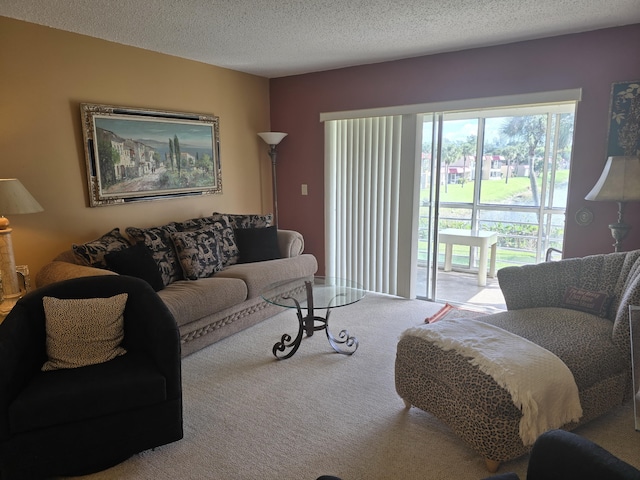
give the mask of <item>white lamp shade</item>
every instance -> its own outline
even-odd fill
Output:
[[[603,171],[599,179],[593,188],[584,199],[594,201],[614,201],[623,202],[640,200],[640,157],[634,156],[613,156],[608,158]]]
[[[27,190],[18,179],[0,179],[0,215],[6,215],[36,213],[43,211],[42,207]]]
[[[288,135],[287,133],[277,132],[262,132],[257,134],[269,145],[278,145],[282,140],[282,139]]]

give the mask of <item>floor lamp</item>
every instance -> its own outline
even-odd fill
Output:
[[[614,201],[618,203],[618,221],[609,225],[612,236],[615,240],[614,251],[618,253],[621,242],[632,227],[623,221],[623,216],[625,203],[629,201],[640,201],[640,156],[612,156],[608,158],[600,178],[584,199],[594,201]]]
[[[9,226],[9,221],[4,215],[35,213],[44,210],[18,179],[0,179],[0,271],[4,301],[0,307],[1,312],[10,310],[21,295],[21,292],[17,275],[11,235],[12,230]]]
[[[276,163],[276,147],[287,135],[287,133],[277,132],[262,132],[257,134],[270,146],[269,155],[271,159],[272,167],[273,204],[274,224],[277,228],[278,224],[277,190]]]

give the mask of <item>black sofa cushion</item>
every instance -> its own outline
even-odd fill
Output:
[[[161,274],[150,250],[144,243],[139,243],[128,248],[107,254],[105,258],[108,268],[121,275],[128,275],[147,281],[155,291],[161,290],[165,287]]]
[[[250,263],[277,259],[281,258],[277,237],[277,227],[250,228],[234,229],[240,255],[239,263]]]

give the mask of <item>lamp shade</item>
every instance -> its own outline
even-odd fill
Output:
[[[615,201],[619,202],[636,201],[640,200],[640,157],[634,156],[613,156],[608,158],[602,173],[599,179],[593,188],[584,199],[594,201]]]
[[[289,134],[280,132],[262,132],[257,134],[268,144],[271,145],[277,145]]]
[[[0,215],[6,215],[36,213],[43,211],[42,207],[34,198],[22,184],[19,180],[15,179],[0,179]]]

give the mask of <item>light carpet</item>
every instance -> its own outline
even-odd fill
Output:
[[[277,361],[270,350],[283,333],[295,334],[297,325],[294,311],[288,310],[183,359],[183,385],[185,436],[183,440],[135,456],[111,469],[81,478],[94,480],[113,479],[159,480],[208,479],[314,480],[322,474],[338,475],[344,480],[480,479],[488,476],[483,460],[460,441],[446,426],[429,414],[415,408],[407,410],[394,389],[394,364],[397,339],[406,328],[422,324],[425,318],[436,313],[442,305],[369,293],[364,299],[356,304],[332,310],[330,324],[335,335],[344,327],[361,342],[355,355],[345,356],[334,353],[322,331],[304,339],[299,351],[290,359]],[[640,468],[640,432],[634,432],[632,407],[630,403],[576,431]],[[503,465],[499,471],[515,471],[524,480],[527,458],[523,457]]]

